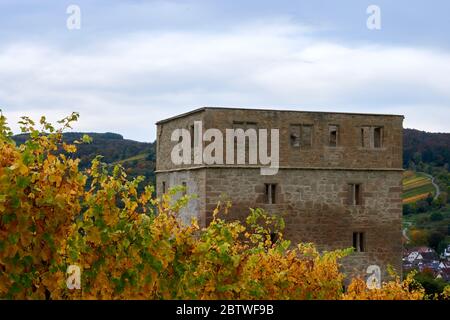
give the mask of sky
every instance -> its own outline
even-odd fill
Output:
[[[18,132],[17,120],[24,115],[38,118],[43,115],[54,122],[76,111],[80,113],[80,120],[74,127],[74,131],[121,133],[125,138],[141,141],[154,141],[157,121],[200,107],[208,106],[399,114],[405,115],[404,127],[436,132],[450,132],[450,2],[446,0],[423,1],[415,0],[268,1],[264,0],[233,1],[198,0],[194,1],[88,0],[57,1],[53,0],[0,0],[0,107],[14,131]],[[371,14],[366,11],[371,4],[380,8],[380,29],[369,29],[366,23]],[[66,10],[71,5],[78,5],[81,14],[80,29],[69,29],[66,22],[74,16]]]

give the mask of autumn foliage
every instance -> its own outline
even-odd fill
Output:
[[[0,123],[0,299],[424,299],[424,292],[410,277],[403,282],[399,279],[383,284],[381,289],[367,290],[364,280],[354,279],[345,293],[342,286],[345,275],[340,272],[339,260],[352,252],[348,250],[319,253],[312,244],[293,245],[283,238],[283,221],[258,209],[251,210],[246,221],[225,221],[223,217],[230,208],[220,202],[213,213],[213,221],[205,228],[200,228],[194,219],[190,225],[183,225],[178,218],[178,212],[189,200],[189,196],[181,193],[181,188],[174,188],[160,198],[154,197],[152,186],[146,186],[143,193],[137,191],[142,179],[128,180],[123,168],[117,165],[112,170],[97,157],[86,171],[79,170],[79,159],[73,158],[77,143],[89,143],[89,136],[71,146],[62,142],[62,133],[79,115],[75,113],[60,121],[61,128],[57,130],[42,117],[37,125],[29,118],[23,117],[21,123],[23,132],[29,133],[29,139],[18,147],[11,139],[11,133],[2,115]],[[68,265],[78,265],[81,269],[81,290],[68,290],[66,282]]]

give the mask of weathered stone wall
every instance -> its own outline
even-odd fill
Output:
[[[401,195],[402,189],[401,185],[402,171],[332,170],[284,169],[274,176],[261,176],[258,169],[232,169],[213,168],[206,172],[206,201],[207,223],[211,218],[210,214],[220,198],[227,197],[232,201],[233,206],[228,219],[243,219],[248,215],[249,207],[261,207],[269,212],[282,215],[286,223],[285,236],[294,243],[303,242],[314,242],[320,250],[328,250],[348,248],[353,246],[353,232],[365,232],[365,252],[359,252],[346,259],[345,270],[352,274],[356,271],[362,275],[370,264],[380,265],[386,277],[386,267],[389,263],[401,274],[401,224],[402,210]],[[348,183],[358,183],[362,185],[362,205],[348,205]],[[265,183],[276,183],[276,204],[265,204]]]
[[[332,167],[355,168],[402,168],[402,126],[403,116],[348,114],[290,111],[282,111],[239,109],[206,109],[204,119],[205,128],[233,128],[233,121],[250,122],[255,122],[258,128],[264,128],[269,129],[276,128],[280,129],[280,165],[288,167]],[[292,147],[290,143],[290,126],[296,124],[305,124],[312,125],[312,147],[300,148]],[[362,126],[383,126],[383,147],[375,149],[361,146],[361,130]],[[339,125],[338,147],[328,147],[329,134],[328,129],[329,125]]]
[[[203,121],[204,112],[195,112],[184,117],[178,118],[171,121],[162,123],[157,125],[157,142],[156,151],[157,157],[156,166],[156,170],[162,170],[182,168],[187,168],[195,165],[181,165],[177,166],[172,163],[171,158],[171,153],[173,148],[178,142],[172,142],[171,139],[172,132],[177,129],[185,129],[190,131],[190,127],[194,124],[194,121]]]
[[[206,172],[204,168],[199,170],[188,170],[158,173],[156,179],[157,195],[161,196],[163,187],[162,186],[163,182],[166,184],[166,193],[170,187],[181,186],[185,181],[187,194],[196,195],[195,199],[190,200],[187,207],[182,209],[180,213],[180,218],[183,223],[190,224],[192,217],[196,217],[198,220],[200,225],[205,225],[205,200]],[[174,201],[183,195],[179,192],[174,198]]]
[[[186,223],[195,214],[203,226],[211,220],[211,214],[219,200],[230,199],[233,205],[229,219],[245,219],[251,207],[260,207],[284,217],[286,222],[286,237],[294,242],[313,242],[322,250],[328,250],[351,247],[353,243],[353,232],[363,232],[365,236],[365,252],[358,252],[345,259],[344,270],[351,275],[364,275],[367,267],[373,264],[380,266],[385,278],[388,263],[401,273],[401,225],[402,205],[401,201],[402,155],[402,116],[263,110],[206,108],[157,123],[157,190],[160,195],[162,181],[166,181],[166,188],[186,182],[190,193],[199,195],[182,214],[182,218]],[[207,166],[196,164],[176,166],[172,163],[170,155],[175,142],[169,141],[173,130],[181,128],[189,130],[194,121],[203,121],[203,132],[209,128],[218,128],[224,133],[224,158],[225,156],[225,129],[233,128],[235,121],[255,123],[258,128],[268,129],[275,128],[280,129],[280,171],[275,176],[262,176],[259,169],[240,165]],[[311,147],[292,147],[291,142],[291,125],[312,125]],[[382,144],[380,148],[367,147],[368,141],[362,132],[363,127],[382,127]],[[348,187],[350,183],[361,185],[361,205],[348,204]],[[265,204],[265,187],[267,183],[277,184],[276,204]],[[336,147],[329,146],[329,126],[338,126],[338,142]]]
[[[275,128],[280,130],[280,167],[288,167],[365,168],[402,168],[402,116],[310,112],[237,109],[205,108],[182,117],[175,118],[169,121],[158,122],[157,135],[158,140],[157,149],[157,170],[166,170],[199,166],[197,165],[187,165],[175,166],[170,160],[170,152],[176,143],[170,141],[171,132],[178,128],[188,129],[196,120],[203,121],[203,132],[209,128],[216,128],[222,131],[224,138],[224,159],[226,155],[225,140],[225,129],[231,129],[235,121],[256,123],[258,129],[270,129]],[[310,147],[291,147],[291,125],[299,125],[297,124],[312,125],[312,143]],[[383,128],[382,148],[362,147],[361,129],[366,126],[375,126]],[[338,126],[338,142],[337,147],[329,147],[329,125]]]

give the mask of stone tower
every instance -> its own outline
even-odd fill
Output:
[[[181,214],[185,222],[195,215],[203,226],[210,221],[212,212],[219,200],[225,197],[233,202],[229,219],[244,219],[248,214],[250,208],[261,207],[269,212],[283,215],[286,223],[285,237],[293,242],[314,242],[320,250],[329,250],[355,247],[355,252],[344,260],[344,272],[350,275],[365,275],[368,265],[380,266],[384,281],[388,264],[401,274],[402,237],[401,232],[402,206],[402,130],[403,116],[392,115],[295,111],[205,107],[157,122],[157,156],[156,177],[158,195],[175,185],[186,185],[188,192],[198,195]],[[258,164],[248,164],[248,154],[245,164],[225,164],[185,163],[177,165],[171,161],[171,153],[177,142],[170,141],[173,130],[184,129],[193,134],[195,121],[201,121],[203,133],[210,128],[218,129],[226,136],[225,129],[279,129],[279,169],[276,175],[262,175]],[[200,145],[204,147],[211,143],[202,141]]]

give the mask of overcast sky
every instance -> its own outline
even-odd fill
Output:
[[[154,141],[156,121],[203,106],[226,106],[304,110],[392,113],[405,115],[405,127],[437,132],[450,132],[450,4],[449,0],[417,1],[408,0],[276,1],[253,0],[249,1],[212,0],[180,1],[105,1],[0,0],[0,107],[15,130],[18,118],[23,115],[37,117],[45,115],[54,121],[76,111],[82,115],[75,131],[116,132],[127,138],[143,141]],[[381,30],[368,30],[366,8],[373,3],[381,8]],[[72,3],[81,8],[81,29],[68,30],[66,8]]]

